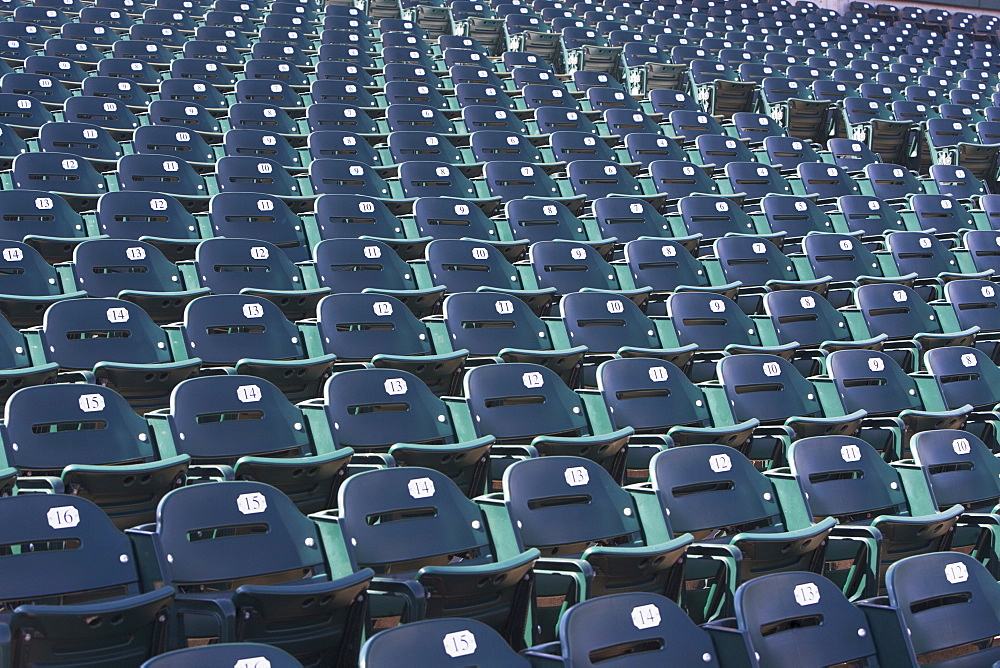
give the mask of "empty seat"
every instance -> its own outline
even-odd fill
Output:
[[[399,467],[364,472],[347,478],[340,491],[340,510],[313,515],[328,542],[338,537],[347,543],[351,562],[363,567],[370,564],[380,570],[368,590],[384,593],[373,597],[372,617],[401,616],[407,622],[425,618],[464,617],[480,620],[497,630],[512,647],[522,647],[533,580],[532,568],[540,553],[531,548],[504,559],[497,553],[498,548],[487,529],[485,513],[442,473],[430,469]],[[396,521],[371,523],[368,519],[372,513],[397,517]],[[452,559],[455,554],[466,554],[467,558]]]
[[[805,494],[806,511],[813,517],[834,517],[851,529],[844,530],[851,541],[857,541],[861,549],[868,551],[872,569],[864,575],[864,592],[869,596],[884,590],[885,574],[891,564],[909,556],[948,550],[956,522],[963,512],[963,506],[954,505],[943,511],[926,514],[916,514],[895,470],[886,463],[872,447],[863,441],[847,436],[817,436],[796,441],[789,449],[790,475],[797,483],[799,488],[794,494]],[[831,548],[831,557],[837,552]]]
[[[273,485],[291,498],[303,513],[315,512],[336,506],[336,495],[352,453],[351,449],[321,450],[310,436],[302,412],[285,398],[276,386],[261,378],[241,375],[224,375],[197,378],[185,381],[174,389],[168,409],[149,414],[147,418],[156,436],[158,449],[162,456],[182,454],[190,457],[194,468],[190,474],[192,478],[254,480]],[[229,419],[233,415],[239,415],[241,419]]]
[[[319,530],[281,491],[260,482],[229,481],[183,487],[165,496],[158,506],[155,523],[138,526],[129,532],[141,555],[140,568],[151,568],[156,563],[164,564],[156,571],[161,582],[178,589],[177,610],[184,616],[184,636],[218,638],[219,642],[262,642],[284,649],[308,666],[335,665],[353,662],[360,647],[367,587],[374,573],[368,569],[356,570],[344,560],[326,561],[324,546],[334,552],[345,549],[332,538],[322,537]],[[220,536],[205,527],[227,527],[229,536]],[[229,582],[227,587],[205,587],[212,582]]]
[[[657,666],[676,661],[684,665],[713,667],[721,665],[711,640],[704,630],[696,626],[678,605],[661,596],[645,593],[622,593],[597,598],[574,606],[563,615],[559,627],[559,641],[531,648],[524,653],[534,661],[565,667],[590,664],[593,656],[609,657],[604,661],[623,662],[642,668]]]
[[[935,554],[924,554],[900,560],[891,566],[886,574],[886,596],[859,604],[874,626],[886,635],[876,633],[875,641],[892,647],[895,657],[904,652],[913,664],[928,664],[934,657],[949,656],[956,651],[963,652],[957,657],[940,661],[941,665],[986,665],[995,661],[1000,654],[988,639],[993,637],[994,630],[1000,627],[1000,589],[994,576],[970,556],[955,552],[943,552]]]
[[[241,661],[258,662],[266,661],[273,668],[300,668],[302,664],[285,651],[273,646],[256,643],[227,643],[186,648],[164,653],[150,659],[142,664],[141,668],[182,668],[192,663],[230,663],[237,664]]]
[[[247,294],[263,297],[276,303],[287,317],[294,320],[313,316],[318,301],[330,291],[326,288],[305,289],[299,270],[278,247],[265,241],[249,239],[215,237],[204,241],[198,247],[193,262],[183,264],[182,269],[190,282],[210,289],[213,294]]]
[[[178,268],[153,245],[134,240],[108,239],[92,239],[76,246],[72,261],[67,268],[74,286],[91,297],[114,297],[139,304],[158,325],[177,321],[182,315],[185,307],[191,300],[208,293],[208,289],[185,290]]]
[[[260,296],[242,295],[212,295],[198,298],[188,304],[181,325],[167,328],[173,348],[179,359],[197,357],[208,364],[232,367],[238,373],[261,377],[275,384],[294,402],[319,396],[323,383],[331,371],[335,359],[333,355],[308,356],[299,331],[285,317],[278,306]]]
[[[0,499],[0,515],[3,519],[4,539],[13,544],[32,544],[52,549],[19,550],[5,556],[7,562],[0,597],[17,603],[4,621],[4,631],[13,638],[4,643],[4,652],[17,652],[27,662],[56,664],[67,661],[78,666],[96,666],[109,661],[133,666],[167,649],[167,630],[172,620],[174,588],[166,586],[144,592],[129,539],[90,501],[70,495],[28,494]],[[94,624],[96,620],[116,619],[117,624]]]
[[[474,367],[464,376],[464,402],[472,416],[475,433],[480,436],[490,435],[496,438],[499,444],[523,446],[529,445],[543,455],[562,455],[570,453],[596,461],[620,481],[624,479],[627,442],[634,431],[631,427],[602,431],[607,425],[600,417],[600,407],[592,416],[585,411],[582,399],[550,369],[532,364],[505,363]]]
[[[122,530],[153,519],[157,502],[170,490],[185,484],[190,457],[186,455],[158,456],[147,424],[119,394],[109,388],[80,383],[61,383],[23,388],[8,399],[1,433],[8,461],[22,477],[52,475],[36,487],[40,491],[59,493],[70,491],[101,506],[118,528]]]
[[[117,299],[94,298],[64,300],[52,304],[47,310],[41,327],[26,331],[33,358],[39,362],[51,360],[67,371],[92,372],[101,384],[113,388],[128,399],[133,408],[142,412],[167,405],[169,393],[173,385],[200,372],[201,361],[197,358],[178,361],[172,356],[165,332],[157,326],[141,307],[131,302]]]
[[[304,325],[303,333],[309,346],[317,353],[334,354],[339,360],[369,362],[378,368],[389,368],[409,371],[418,377],[438,395],[454,395],[458,393],[462,370],[469,351],[459,348],[453,350],[450,345],[443,349],[435,344],[426,326],[400,301],[389,295],[372,293],[349,294],[341,293],[327,296],[317,306],[316,319]]]
[[[499,633],[476,619],[454,619],[444,618],[421,620],[382,631],[369,638],[361,650],[361,664],[369,668],[392,668],[403,654],[412,654],[411,664],[416,668],[462,668],[470,659],[483,668],[527,668],[530,664],[525,658],[514,652]],[[283,667],[272,660],[272,666]]]
[[[756,661],[777,666],[803,661],[811,665],[832,665],[855,662],[876,662],[878,658],[871,626],[864,613],[856,608],[832,582],[820,575],[801,573],[776,573],[762,576],[741,585],[735,597],[735,617],[710,623],[706,628],[720,648],[720,655],[724,660],[738,662],[753,656]],[[822,624],[808,623],[817,618],[823,619]]]

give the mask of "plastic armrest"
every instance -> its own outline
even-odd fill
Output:
[[[189,598],[184,598],[176,601],[176,606],[182,617],[185,613],[210,616],[215,619],[219,630],[219,643],[236,642],[235,631],[236,610],[232,601],[228,598],[205,599]]]
[[[41,493],[60,494],[65,493],[65,486],[61,478],[53,476],[31,476],[18,478],[17,484],[18,493]]]
[[[206,482],[216,480],[221,480],[230,481],[235,479],[235,475],[233,467],[228,465],[216,465],[201,464],[197,465],[189,465],[187,474],[188,484],[200,482]]]

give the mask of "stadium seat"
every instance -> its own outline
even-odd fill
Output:
[[[168,585],[154,590],[145,588],[129,540],[92,501],[70,495],[27,494],[0,499],[0,514],[3,518],[4,540],[13,545],[31,544],[49,549],[22,549],[6,555],[8,577],[4,577],[0,597],[17,603],[4,621],[4,632],[10,636],[2,645],[5,657],[17,656],[27,662],[57,664],[67,662],[81,666],[97,666],[110,661],[134,666],[174,646],[167,629],[173,624],[174,589]],[[118,623],[94,623],[115,619]]]
[[[324,550],[343,551],[343,545],[334,545],[281,491],[260,482],[229,481],[189,486],[172,491],[159,502],[155,523],[138,526],[127,532],[141,556],[139,567],[148,586],[167,585],[177,589],[176,606],[186,638],[218,638],[219,642],[262,642],[283,649],[308,666],[346,666],[357,662],[367,598],[365,591],[374,574],[369,568],[354,569],[347,561],[327,561]],[[228,588],[203,586],[212,582],[228,582]]]
[[[181,649],[159,655],[143,663],[140,668],[182,668],[193,663],[209,664],[217,662],[238,665],[240,661],[261,663],[265,661],[273,668],[301,668],[302,664],[285,651],[273,646],[256,643],[222,643],[224,644],[208,645]]]
[[[18,470],[24,490],[54,493],[70,493],[88,499],[102,508],[120,530],[153,520],[157,502],[170,490],[185,484],[190,457],[186,455],[158,456],[147,424],[120,395],[108,388],[84,383],[61,383],[23,388],[12,395],[6,405],[2,434],[7,461]]]
[[[372,619],[399,617],[404,623],[425,619],[460,617],[476,619],[492,627],[515,649],[524,648],[527,618],[534,579],[532,568],[539,556],[538,549],[528,549],[511,558],[501,560],[488,530],[484,513],[446,475],[430,469],[403,467],[369,471],[349,477],[341,488],[339,509],[313,515],[326,545],[346,542],[351,561],[363,568],[370,564],[380,571],[367,587],[372,594]],[[372,513],[397,518],[389,522],[369,523]],[[455,554],[470,555],[464,559],[452,559]]]

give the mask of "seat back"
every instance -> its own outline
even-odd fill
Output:
[[[171,361],[166,333],[154,323],[148,314],[138,305],[117,299],[64,300],[54,303],[45,311],[41,333],[48,358],[66,369],[89,370],[100,362],[112,362],[145,364]]]
[[[669,512],[671,527],[678,532],[691,532],[698,539],[715,530],[721,530],[727,534],[766,529],[782,525],[781,512],[772,485],[743,454],[728,446],[711,444],[696,444],[661,451],[650,461],[650,478],[660,501]]]
[[[910,446],[915,463],[922,468],[937,507],[944,509],[956,504],[961,504],[971,511],[991,511],[1000,499],[1000,466],[987,446],[976,436],[966,431],[939,429],[916,433],[911,439]]]
[[[496,248],[488,244],[468,239],[439,239],[431,242],[426,248],[427,264],[435,285],[444,285],[449,293],[476,291],[479,287],[489,287],[505,289],[521,289],[522,287],[517,271]]]
[[[916,389],[916,382],[908,376],[894,359],[883,352],[862,350],[842,350],[830,354],[827,359],[827,374],[833,380],[845,409],[851,411],[862,409],[873,415],[884,414],[894,414],[907,409],[920,409],[922,405]]]
[[[223,192],[214,196],[210,202],[209,217],[214,233],[218,236],[265,240],[278,248],[293,262],[308,260],[310,255],[301,220],[280,197],[274,194],[260,193],[249,194],[248,190],[233,192]],[[248,158],[254,162],[279,170],[287,176],[286,172],[271,161],[260,161],[255,158]],[[224,157],[218,164],[222,170]]]
[[[549,368],[532,364],[505,363],[473,367],[464,378],[464,391],[477,433],[481,435],[493,435],[499,440],[533,439],[537,434],[575,436],[589,434],[589,426],[583,410],[582,400]]]
[[[855,302],[862,313],[868,328],[874,336],[883,332],[891,338],[909,338],[919,333],[934,333],[942,331],[942,325],[931,307],[911,288],[896,284],[870,284],[861,286],[855,290]]]
[[[568,179],[575,193],[579,195],[585,195],[587,199],[594,199],[614,195],[635,196],[644,194],[641,186],[637,179],[633,176],[622,166],[613,161],[580,159],[569,163],[567,170]]]
[[[90,297],[117,297],[122,290],[136,290],[152,292],[177,292],[183,288],[177,267],[165,257],[161,251],[153,245],[140,241],[116,239],[96,239],[85,241],[75,247],[73,257],[75,287],[86,292]]]
[[[243,642],[241,643],[227,643],[186,648],[164,653],[150,659],[142,664],[141,668],[183,668],[192,664],[213,665],[244,665],[240,662],[250,665],[257,663],[268,665],[272,668],[301,668],[301,663],[291,655],[279,648],[264,644]]]
[[[562,196],[559,188],[555,181],[539,167],[527,162],[505,161],[493,161],[486,164],[483,171],[484,176],[491,195],[500,197],[503,202],[529,197],[550,198]]]
[[[122,190],[156,192],[178,195],[204,197],[208,195],[207,188],[204,177],[197,173],[190,164],[182,160],[155,154],[132,154],[123,156],[119,161],[118,177]]]
[[[552,344],[546,326],[523,300],[487,292],[461,292],[449,295],[443,303],[443,313],[450,344],[453,349],[465,348],[473,355],[497,355],[501,349],[510,348],[521,350],[551,350]]]
[[[750,650],[756,654],[761,665],[781,665],[792,657],[806,665],[831,665],[856,663],[876,665],[876,649],[870,628],[863,612],[856,608],[834,583],[820,575],[800,572],[770,574],[744,582],[736,592],[735,603],[737,625],[746,634]]]
[[[179,239],[198,239],[198,228],[196,219],[174,198],[163,194],[126,191],[114,191],[102,195],[97,202],[98,225],[101,233],[116,239],[137,239],[144,236]]]
[[[649,668],[676,661],[680,665],[713,667],[719,665],[718,657],[708,634],[694,624],[678,605],[662,596],[645,593],[620,593],[587,600],[572,607],[560,618],[559,627],[563,658],[566,664],[580,667],[611,666]]]
[[[814,201],[807,197],[774,195],[764,197],[761,206],[770,228],[774,232],[784,231],[788,237],[802,237],[815,232],[833,232],[833,225],[828,214],[821,210]]]
[[[597,372],[597,386],[608,408],[613,425],[617,428],[632,426],[639,432],[662,433],[671,427],[679,425],[699,427],[710,425],[712,420],[703,392],[671,363],[651,358],[624,358],[610,360],[601,364]]]
[[[959,271],[958,263],[953,255],[936,236],[927,232],[905,231],[907,232],[892,232],[886,235],[886,245],[901,275],[914,273],[923,278],[935,278],[942,273]]]
[[[35,248],[24,243],[13,241],[1,241],[0,249],[0,294],[26,296],[60,295],[60,283],[55,269],[49,265]]]
[[[590,353],[616,353],[621,347],[656,348],[663,347],[653,321],[641,311],[635,303],[627,298],[600,292],[574,292],[566,295],[559,304],[564,324],[572,345],[585,345]]]
[[[685,197],[696,194],[705,195],[718,195],[719,187],[703,168],[683,161],[665,160],[657,160],[650,163],[648,167],[653,187],[656,193],[662,194],[672,199]]]
[[[533,244],[529,250],[529,257],[534,275],[539,287],[554,287],[558,294],[566,295],[586,287],[610,290],[617,290],[621,287],[613,269],[591,246],[569,241],[556,240],[554,241],[540,241]]]
[[[266,380],[250,376],[226,375],[194,378],[181,382],[171,393],[169,414],[170,428],[177,438],[174,442],[178,453],[190,455],[195,462],[234,464],[242,456],[298,457],[311,454],[310,440],[305,428],[301,411],[289,402],[277,387]]]
[[[629,242],[644,237],[673,236],[670,222],[645,200],[627,197],[608,197],[594,200],[592,210],[604,238],[616,238],[620,242]]]
[[[763,307],[781,343],[789,343],[796,341],[803,346],[816,346],[828,341],[843,341],[852,340],[852,335],[843,314],[834,308],[827,299],[811,291],[803,290],[779,290],[766,293],[763,300]]]
[[[889,602],[898,612],[900,624],[913,632],[906,636],[918,661],[927,655],[954,647],[975,644],[986,648],[967,656],[970,662],[985,665],[997,660],[1000,652],[988,642],[1000,629],[1000,586],[984,566],[968,555],[955,552],[941,552],[910,557],[893,564],[886,573],[886,585]]]
[[[420,355],[432,353],[432,349],[426,326],[399,300],[388,295],[360,294],[332,294],[323,298],[317,308],[317,324],[324,350],[344,360],[369,360],[378,354],[401,355]]]
[[[797,173],[803,189],[807,195],[815,195],[821,198],[830,198],[861,194],[860,186],[840,167],[826,163],[815,163],[803,162],[796,167]]]
[[[283,252],[271,243],[261,240],[216,237],[199,243],[196,253],[195,263],[200,283],[217,294],[238,294],[243,288],[256,288],[274,290],[290,290],[303,289],[298,270]]]
[[[514,239],[532,242],[558,240],[569,240],[586,241],[587,237],[583,223],[560,202],[548,200],[527,198],[507,201],[505,212]]]
[[[756,326],[744,312],[731,300],[718,294],[697,292],[675,292],[667,299],[667,311],[679,341],[683,345],[696,342],[702,350],[723,350],[728,344],[749,345],[761,345]]]
[[[506,508],[522,548],[538,548],[543,556],[568,556],[584,552],[590,545],[607,541],[619,547],[643,545],[645,541],[633,498],[597,462],[577,457],[550,456],[521,460],[506,469],[503,478],[503,492]]]
[[[870,520],[881,514],[895,515],[907,513],[908,507],[898,474],[886,463],[871,445],[856,437],[831,435],[810,437],[793,442],[788,451],[788,460],[799,487],[804,494],[810,512],[814,519],[830,516],[841,518],[846,522]]]
[[[490,542],[481,512],[474,502],[467,498],[455,483],[438,471],[416,467],[401,467],[368,471],[348,478],[339,490],[340,527],[353,547],[352,552],[357,565],[372,568],[378,574],[404,573],[425,566],[448,565],[453,555],[468,555],[471,562],[492,561]],[[372,518],[388,518],[393,521],[372,522]]]
[[[862,276],[882,276],[880,265],[874,254],[857,238],[847,234],[826,233],[824,234],[809,234],[803,239],[802,247],[814,274],[818,276],[829,276],[836,281],[853,281]]]
[[[335,293],[358,293],[367,288],[390,290],[407,290],[417,288],[411,268],[386,244],[372,239],[336,238],[320,242],[314,249],[316,274],[321,287],[328,287]]]
[[[727,281],[740,281],[747,286],[763,286],[770,280],[791,281],[799,279],[792,263],[768,238],[749,236],[729,236],[716,239],[713,246],[720,267]]]
[[[360,451],[385,450],[397,443],[432,443],[453,442],[453,428],[447,407],[420,379],[405,371],[389,369],[358,369],[335,374],[327,381],[324,392],[325,409],[328,420],[333,429],[334,440],[340,447],[350,447]]]
[[[994,284],[988,281],[974,280],[962,280],[947,282],[944,287],[944,297],[951,305],[960,327],[965,328],[973,326],[979,326],[984,330],[1000,330],[1000,296]]]
[[[733,413],[737,420],[746,420],[756,418],[763,422],[778,421],[782,422],[789,417],[809,417],[822,415],[822,410],[814,387],[795,368],[789,361],[770,355],[747,354],[723,357],[718,363],[717,373]]]
[[[29,152],[15,156],[12,167],[12,176],[13,184],[16,189],[32,189],[48,187],[51,191],[83,195],[90,195],[96,198],[107,191],[104,179],[89,162],[73,154],[62,152]]]
[[[286,319],[277,305],[265,298],[236,294],[221,294],[201,296],[187,304],[184,316],[184,336],[187,353],[211,364],[232,365],[243,359],[285,360],[301,358],[300,334],[294,325]]]
[[[123,398],[111,389],[100,386],[80,384],[49,384],[23,388],[12,394],[6,406],[3,429],[7,461],[25,471],[58,472],[71,464],[86,465],[119,464],[153,460],[155,454],[146,424]]]
[[[529,662],[512,650],[503,637],[490,627],[474,619],[443,619],[428,619],[398,626],[379,633],[368,640],[361,650],[361,664],[367,668],[390,668],[398,662],[400,655],[413,654],[414,665],[423,668],[438,666],[445,668],[463,668],[471,661],[483,668],[528,668]],[[272,661],[272,666],[279,668],[283,667]]]
[[[20,604],[34,601],[51,602],[52,598],[89,592],[102,596],[138,593],[138,578],[129,540],[108,518],[98,506],[86,499],[70,495],[29,494],[4,498],[0,504],[0,515],[3,519],[5,535],[10,544],[46,546],[50,549],[7,550],[2,558],[6,574],[0,592],[0,599]]]
[[[205,584],[268,577],[274,582],[314,579],[328,572],[319,545],[319,533],[315,524],[301,513],[291,500],[276,488],[262,483],[246,481],[228,481],[217,484],[195,485],[174,490],[165,495],[158,506],[155,533],[158,551],[172,556],[169,576],[176,587],[190,587]]]

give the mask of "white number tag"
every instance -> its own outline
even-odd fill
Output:
[[[136,261],[142,260],[146,258],[146,253],[144,248],[140,247],[131,247],[126,249],[126,256],[129,260]]]
[[[376,316],[388,316],[392,315],[393,311],[392,304],[388,302],[374,302],[373,305],[373,311]]]
[[[537,372],[527,372],[522,375],[522,382],[525,387],[530,389],[542,387],[544,384],[544,379],[541,373]]]
[[[565,469],[564,476],[566,483],[570,486],[581,486],[589,483],[589,473],[585,467],[580,466],[578,467],[570,467]]]
[[[633,608],[631,615],[632,622],[636,628],[642,630],[659,626],[661,622],[661,617],[659,609],[653,603]]]
[[[77,508],[73,506],[61,506],[51,508],[47,511],[46,516],[49,526],[54,529],[62,529],[76,527],[80,522],[80,517]]]
[[[713,472],[720,473],[731,470],[732,464],[730,457],[726,454],[719,454],[713,455],[709,458],[709,466]]]
[[[113,307],[106,310],[106,316],[109,322],[116,323],[123,323],[129,321],[129,313],[126,307]]]
[[[267,507],[266,499],[262,493],[255,492],[253,493],[242,494],[237,497],[237,507],[240,513],[245,515],[262,513],[266,511]]]
[[[248,303],[243,305],[242,310],[244,317],[251,319],[263,317],[264,313],[263,307],[257,303]]]
[[[841,456],[844,462],[853,462],[861,460],[861,450],[857,445],[851,444],[841,446]]]
[[[514,306],[512,301],[508,300],[498,300],[495,304],[495,308],[498,314],[511,314],[514,310]]]
[[[17,262],[23,260],[23,251],[19,248],[5,248],[2,253],[3,259],[8,262]]]
[[[800,606],[806,606],[815,604],[820,601],[820,593],[817,586],[813,583],[805,583],[796,586],[793,591],[794,598]]]
[[[88,394],[82,395],[78,398],[78,404],[81,411],[86,412],[100,412],[104,410],[105,406],[105,402],[103,396],[99,394]]]
[[[454,658],[471,655],[476,652],[477,646],[475,636],[471,631],[464,630],[462,631],[450,633],[444,636],[443,643],[446,654]]]
[[[392,379],[387,379],[384,383],[384,389],[388,395],[399,395],[406,394],[407,390],[407,384],[405,380],[401,378],[394,378]]]
[[[967,567],[962,562],[956,562],[945,566],[945,576],[948,581],[953,584],[957,584],[968,580],[968,574]]]
[[[657,366],[649,368],[648,373],[650,379],[654,382],[662,382],[667,380],[669,376],[668,371],[664,366]]]
[[[434,481],[427,477],[410,480],[407,485],[409,493],[413,499],[427,498],[432,497],[435,493]]]
[[[245,385],[237,388],[237,397],[241,403],[246,403],[258,402],[262,399],[262,394],[258,385]]]

